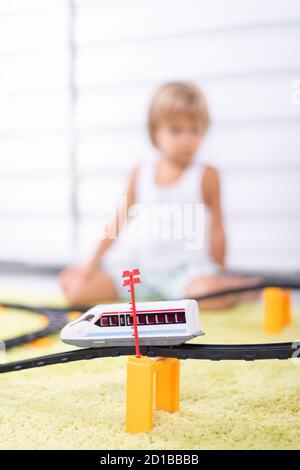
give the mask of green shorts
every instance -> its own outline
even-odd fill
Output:
[[[221,269],[217,265],[212,262],[208,262],[203,265],[181,265],[174,268],[165,269],[160,271],[143,267],[139,267],[141,283],[136,285],[135,292],[137,301],[148,300],[172,300],[186,298],[186,290],[190,282],[197,277],[210,276],[217,275]],[[123,286],[122,271],[119,266],[114,265],[110,263],[105,263],[102,267],[110,276],[114,282],[118,292],[118,296],[126,301],[130,299],[128,288]],[[138,266],[125,266],[130,270]]]

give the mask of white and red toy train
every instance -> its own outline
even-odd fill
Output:
[[[205,334],[201,331],[198,305],[196,301],[191,299],[173,301],[157,301],[136,303],[136,307],[139,341],[141,345],[180,345],[193,338]],[[98,305],[90,309],[76,320],[66,325],[61,332],[61,338],[63,342],[80,347],[90,347],[97,348],[102,347],[129,346],[134,344],[133,327],[133,318],[130,304],[126,303]]]

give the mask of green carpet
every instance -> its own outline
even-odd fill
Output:
[[[0,449],[240,449],[300,449],[300,360],[298,365],[290,361],[226,362],[192,361],[181,361],[181,410],[173,415],[159,410],[154,414],[155,426],[151,433],[130,436],[124,432],[126,358],[106,358],[0,375]],[[203,312],[201,324],[207,335],[197,342],[220,343],[274,342],[300,338],[300,308],[294,308],[294,323],[279,335],[264,335],[262,327],[262,307],[258,304],[247,303],[226,312]],[[0,338],[6,338],[40,327],[41,319],[32,315],[18,312],[2,312],[0,316]],[[61,344],[59,338],[55,338],[51,346],[38,348],[30,346],[15,349],[7,353],[7,361],[41,355],[71,349],[66,345]]]

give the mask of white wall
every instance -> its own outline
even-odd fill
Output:
[[[71,226],[69,196],[70,139],[69,135],[70,119],[69,114],[68,65],[69,61],[68,40],[68,30],[69,18],[66,0],[1,0],[0,5],[0,260],[6,260],[51,262],[56,259],[69,259],[71,255]]]
[[[80,220],[78,226],[79,257],[87,256],[101,231],[102,202],[115,202],[124,187],[128,171],[135,161],[145,158],[152,152],[144,128],[147,107],[152,93],[157,85],[166,80],[189,79],[199,84],[206,92],[213,116],[214,124],[205,148],[199,157],[217,165],[222,173],[224,207],[229,243],[228,263],[231,268],[300,270],[300,186],[300,105],[292,104],[291,89],[293,80],[300,79],[300,2],[296,0],[204,0],[200,2],[196,0],[75,0],[76,75],[77,97],[76,114],[78,201]],[[72,226],[70,202],[70,138],[68,79],[68,2],[21,0],[9,3],[15,11],[0,10],[0,77],[4,69],[7,75],[5,85],[10,91],[0,117],[0,154],[9,156],[0,171],[5,180],[0,186],[0,208],[1,222],[5,220],[4,234],[0,232],[0,257],[18,255],[54,260],[71,257]],[[23,37],[16,31],[27,15],[29,23]],[[26,226],[24,246],[19,237],[20,219]],[[26,3],[32,4],[27,13],[15,13]],[[9,47],[1,55],[1,33]],[[34,15],[43,15],[34,30]],[[6,29],[1,28],[1,19],[6,18]],[[11,24],[15,24],[16,30],[12,33]],[[44,248],[40,241],[45,235]]]

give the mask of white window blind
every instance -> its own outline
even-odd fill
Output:
[[[105,206],[113,205],[124,190],[129,169],[138,161],[147,158],[153,152],[145,131],[146,110],[154,88],[163,81],[187,79],[198,83],[207,95],[214,123],[206,144],[198,158],[217,165],[221,170],[225,219],[228,238],[228,265],[235,269],[258,269],[299,270],[300,262],[300,188],[298,182],[300,174],[299,139],[300,105],[292,104],[291,83],[300,77],[300,4],[298,0],[236,0],[186,0],[100,0],[17,0],[0,3],[0,177],[0,259],[25,259],[52,263],[87,257],[97,242],[103,226]]]
[[[137,160],[144,160],[151,151],[144,129],[147,108],[152,92],[159,83],[169,80],[190,79],[201,85],[208,97],[214,124],[206,145],[199,157],[218,166],[222,174],[223,203],[228,241],[228,266],[234,269],[299,270],[300,264],[300,187],[298,183],[300,172],[300,137],[299,133],[300,107],[291,103],[291,84],[300,74],[300,3],[296,0],[267,0],[262,3],[258,0],[207,0],[200,2],[196,0],[155,0],[151,2],[136,0],[87,1],[77,0],[75,27],[78,56],[76,66],[78,97],[76,117],[79,139],[78,156],[80,220],[80,249],[84,257],[97,238],[101,201],[114,198],[121,190],[127,170]]]
[[[13,0],[9,2],[0,1],[0,218],[1,222],[0,235],[0,259],[22,262],[52,263],[63,262],[70,258],[71,252],[72,225],[70,207],[70,150],[69,29],[70,16],[68,1],[38,0]]]

